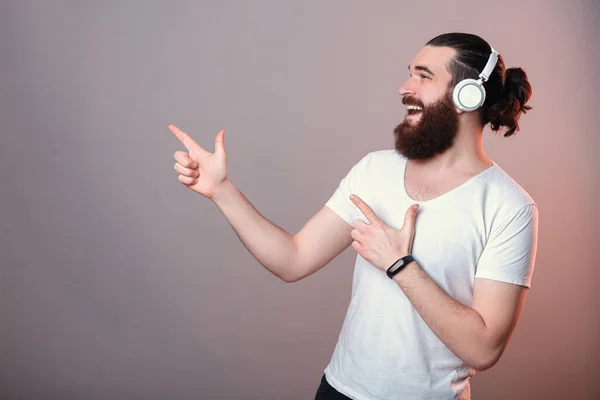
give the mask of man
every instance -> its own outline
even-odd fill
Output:
[[[505,137],[517,132],[519,115],[527,111],[531,90],[525,72],[519,68],[506,69],[502,58],[485,40],[470,34],[453,33],[436,36],[419,52],[408,68],[410,76],[398,91],[407,107],[407,118],[395,129],[395,149],[370,152],[350,170],[326,205],[294,236],[266,220],[227,178],[223,130],[216,135],[214,154],[208,153],[177,127],[168,126],[190,152],[175,152],[175,168],[182,183],[213,201],[225,216],[245,246],[262,265],[285,282],[295,282],[314,273],[351,245],[357,251],[352,298],[334,353],[317,391],[316,399],[470,399],[470,377],[496,364],[518,322],[531,281],[537,243],[537,208],[531,197],[482,151],[482,129],[488,122],[493,130],[506,129]]]

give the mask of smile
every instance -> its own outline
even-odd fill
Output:
[[[407,108],[407,114],[410,115],[414,115],[420,113],[422,110],[422,108],[418,106],[412,105],[408,105]]]

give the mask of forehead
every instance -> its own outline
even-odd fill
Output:
[[[447,69],[447,63],[456,55],[456,50],[450,47],[443,47],[425,46],[414,58],[410,66],[411,72],[417,66],[424,66],[431,70],[438,77],[449,80],[451,76]]]

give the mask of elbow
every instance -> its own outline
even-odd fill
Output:
[[[285,275],[279,276],[279,278],[285,283],[294,283],[298,281],[299,279],[296,278],[291,276]]]
[[[303,279],[304,277],[305,276],[297,275],[284,275],[280,277],[281,280],[286,283],[295,283]]]
[[[304,278],[303,277],[303,276],[284,271],[284,272],[279,275],[277,275],[279,279],[280,279],[285,283],[294,283],[299,281]]]
[[[285,283],[294,283],[304,278],[301,274],[299,274],[297,268],[278,268],[264,263],[260,263],[264,268],[273,275]]]
[[[305,273],[306,269],[302,268],[297,264],[289,264],[288,268],[284,269],[281,273],[277,275],[283,282],[288,283],[294,283],[299,281],[303,279],[310,274]]]
[[[491,368],[496,364],[499,359],[500,358],[495,358],[497,359],[486,359],[478,360],[474,363],[471,365],[473,369],[479,372],[481,372]]]
[[[503,352],[503,348],[496,348],[483,352],[482,352],[480,356],[473,360],[471,367],[477,371],[481,372],[489,369],[496,365],[500,358]]]

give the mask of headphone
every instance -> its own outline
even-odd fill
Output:
[[[483,83],[487,81],[489,77],[496,65],[499,53],[490,46],[491,50],[491,53],[485,66],[478,79],[465,79],[458,83],[454,88],[452,94],[453,101],[455,106],[460,109],[467,112],[475,110],[485,103],[486,93]]]

